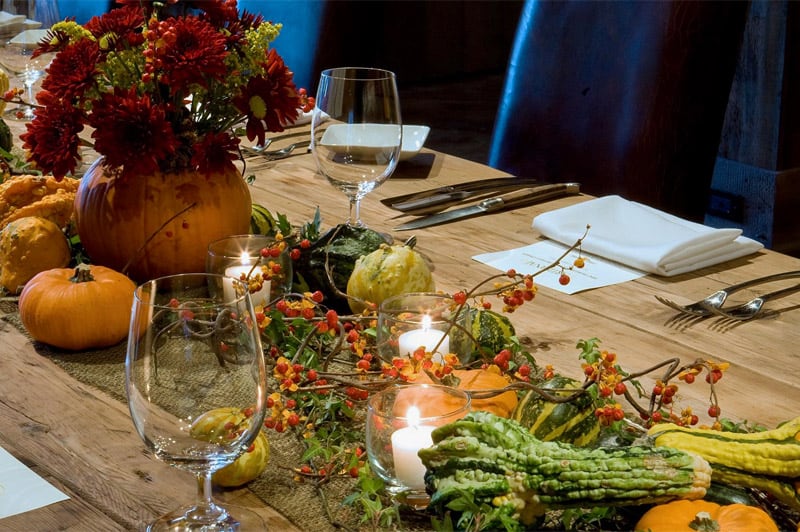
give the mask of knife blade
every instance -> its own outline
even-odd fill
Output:
[[[467,190],[457,190],[447,193],[441,193],[391,204],[390,207],[409,215],[419,215],[435,213],[470,199],[478,200],[502,193],[530,187],[534,184],[541,184],[534,181],[521,181],[517,181]]]
[[[436,195],[451,194],[458,192],[467,191],[483,190],[490,191],[499,187],[509,186],[516,183],[525,183],[529,185],[539,184],[539,180],[532,178],[504,177],[470,181],[452,185],[448,185],[411,193],[385,198],[380,200],[384,205],[391,206],[395,204],[429,197]]]
[[[490,213],[503,211],[518,207],[526,206],[566,195],[578,194],[581,186],[577,183],[560,183],[535,187],[529,190],[512,192],[507,194],[486,199],[474,205],[437,213],[408,222],[394,228],[397,231],[402,231],[423,228]]]

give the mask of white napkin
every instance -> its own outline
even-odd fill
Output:
[[[764,247],[761,243],[742,236],[739,229],[716,229],[685,220],[656,209],[612,195],[595,199],[538,215],[533,221],[533,227],[547,237],[570,246],[585,233],[587,224],[591,226],[582,246],[583,251],[638,269],[668,277],[692,271],[754,253]]]

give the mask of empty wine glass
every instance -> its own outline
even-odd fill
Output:
[[[4,34],[0,41],[0,65],[22,84],[25,92],[23,98],[26,102],[34,103],[34,86],[44,76],[46,68],[53,57],[53,53],[43,54],[33,58],[33,53],[41,40],[45,38],[51,25],[59,19],[57,2],[37,2],[33,0],[18,0],[13,2],[3,2],[3,10],[22,19],[15,25],[16,33],[9,41],[8,35]],[[22,104],[5,112],[3,116],[7,118],[28,121],[34,119],[34,107]]]
[[[321,75],[312,118],[312,150],[320,172],[350,199],[350,211],[347,223],[356,226],[365,226],[360,217],[360,202],[363,197],[390,177],[398,163],[402,141],[402,128],[399,99],[394,72],[375,68],[346,67],[324,70]]]
[[[159,459],[171,465],[191,472],[197,476],[198,494],[195,504],[164,516],[149,526],[147,530],[238,530],[243,518],[214,503],[212,496],[212,474],[231,463],[253,443],[262,426],[266,410],[266,369],[253,306],[246,286],[242,281],[213,274],[180,274],[149,281],[136,288],[132,311],[126,361],[126,388],[130,412],[137,431],[149,450]]]

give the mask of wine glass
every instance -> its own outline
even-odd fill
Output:
[[[360,202],[363,197],[390,177],[398,163],[402,141],[402,128],[399,99],[394,72],[375,68],[346,67],[329,69],[322,72],[312,117],[312,150],[320,172],[350,199],[349,224],[361,227],[365,225],[360,217]]]
[[[261,429],[266,411],[266,367],[253,307],[246,284],[238,280],[214,274],[179,274],[149,281],[136,288],[132,309],[126,363],[126,389],[130,411],[136,429],[148,449],[159,459],[171,465],[191,472],[197,476],[198,494],[194,504],[163,516],[149,526],[147,530],[237,530],[242,522],[240,515],[232,515],[212,499],[212,474],[231,463],[251,445]]]
[[[32,0],[25,1],[21,0],[7,6],[5,2],[3,8],[26,19],[17,28],[23,30],[8,40],[7,34],[2,38],[0,46],[0,65],[10,74],[19,80],[24,88],[24,101],[34,103],[34,85],[44,76],[46,68],[53,57],[52,53],[42,54],[33,58],[33,53],[41,40],[45,38],[51,25],[59,20],[58,8],[56,2],[36,2]],[[18,107],[10,109],[3,114],[5,118],[29,121],[34,118],[34,108],[30,105],[23,104]]]

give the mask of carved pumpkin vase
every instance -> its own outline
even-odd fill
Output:
[[[171,274],[204,271],[208,243],[228,235],[249,233],[251,201],[248,185],[236,169],[206,176],[193,171],[182,171],[120,178],[120,171],[107,169],[102,157],[93,164],[82,178],[76,197],[76,218],[78,234],[91,262],[125,273],[135,281],[140,282]]]

